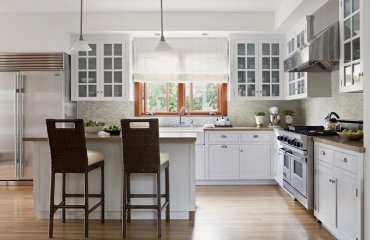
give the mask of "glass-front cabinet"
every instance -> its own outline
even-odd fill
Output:
[[[361,19],[363,12],[361,8],[361,4],[362,0],[341,0],[340,3],[339,15],[340,17],[340,27],[341,29],[340,34],[341,46],[340,53],[341,51],[340,72],[340,92],[348,92],[363,91],[363,69],[362,65],[361,42]]]
[[[73,68],[73,78],[74,86],[72,89],[72,95],[75,101],[81,100],[85,101],[94,100],[125,100],[128,69],[128,52],[126,48],[126,42],[121,40],[110,41],[106,40],[90,41],[88,39],[89,45],[92,49],[92,51],[86,52],[79,52],[74,54]]]
[[[282,81],[282,65],[280,53],[281,53],[281,45],[280,41],[245,40],[241,41],[237,41],[234,45],[234,63],[232,67],[231,74],[232,83],[234,87],[233,97],[238,98],[261,99],[278,99],[281,97]]]

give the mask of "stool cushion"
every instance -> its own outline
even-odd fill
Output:
[[[161,165],[168,161],[169,161],[169,153],[165,152],[160,152],[160,163]]]
[[[103,161],[104,159],[104,154],[101,152],[91,150],[87,150],[88,161],[88,165],[91,165],[100,161]]]

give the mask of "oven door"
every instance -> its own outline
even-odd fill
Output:
[[[283,152],[284,159],[283,164],[283,180],[288,183],[291,184],[291,163],[290,156],[287,151],[282,148],[282,149],[279,150]]]
[[[291,157],[291,183],[292,187],[293,187],[305,197],[307,197],[307,158],[306,156],[294,153],[288,153]]]

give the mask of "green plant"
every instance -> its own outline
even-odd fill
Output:
[[[286,115],[295,116],[295,112],[292,110],[284,110],[283,113],[283,115]]]
[[[265,112],[255,112],[255,116],[265,116]]]

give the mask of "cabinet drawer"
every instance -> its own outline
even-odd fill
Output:
[[[331,149],[323,147],[320,145],[315,144],[314,149],[314,158],[315,160],[319,160],[325,162],[329,164],[333,164],[334,162],[334,151]]]
[[[358,168],[358,161],[357,157],[352,155],[340,152],[335,152],[335,166],[337,166],[337,167],[348,171],[353,173],[357,174]]]
[[[239,134],[236,132],[221,132],[219,133],[208,133],[208,142],[211,143],[239,143]]]
[[[270,133],[252,132],[245,132],[241,133],[241,142],[267,142],[271,141],[271,135]]]

